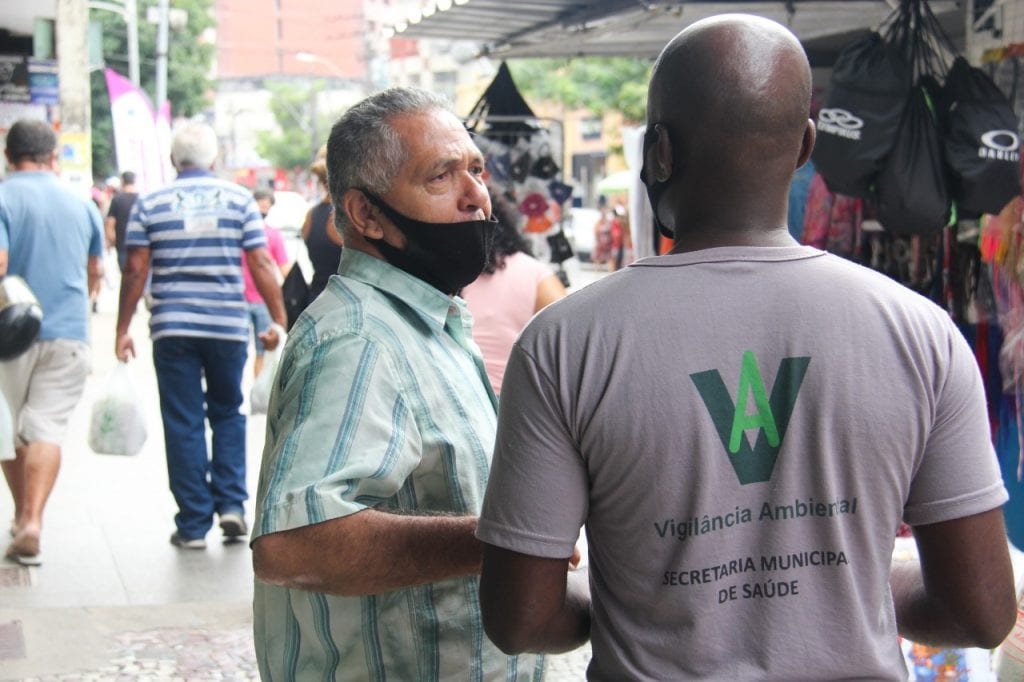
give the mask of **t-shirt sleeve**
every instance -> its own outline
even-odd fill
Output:
[[[146,227],[146,213],[143,201],[140,199],[135,202],[130,213],[125,235],[125,248],[139,247],[150,248],[150,242]]]
[[[260,478],[255,536],[292,529],[350,515],[394,497],[420,461],[421,441],[394,364],[376,343],[355,335],[342,335],[312,342],[301,338],[285,347],[268,408],[266,441]]]
[[[255,200],[250,197],[247,202],[243,205],[242,211],[243,215],[243,238],[242,245],[244,250],[250,250],[267,246],[267,239],[265,229],[265,225]]]
[[[5,206],[0,201],[0,250],[6,251],[10,249],[9,222],[8,214]]]
[[[948,372],[937,394],[934,420],[920,465],[914,476],[904,511],[904,520],[911,525],[931,524],[977,514],[1001,506],[1008,498],[992,443],[983,385],[979,369],[969,346],[958,330],[950,323]]]
[[[517,343],[513,348],[504,378],[499,408],[498,427],[492,466],[476,536],[482,541],[527,555],[550,558],[566,558],[570,556],[588,511],[588,479],[585,464],[561,410],[557,390],[553,382],[539,370],[537,362]]]

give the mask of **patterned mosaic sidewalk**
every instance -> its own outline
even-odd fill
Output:
[[[156,682],[195,682],[213,680],[240,682],[259,681],[254,655],[251,629],[246,627],[227,630],[161,628],[135,633],[124,633],[116,637],[116,654],[110,664],[101,668],[49,676],[24,678],[26,682],[127,682],[141,680]],[[551,682],[567,682],[584,679],[586,666],[590,658],[589,646],[567,654],[549,657],[547,680]]]
[[[134,633],[124,633],[116,637],[116,657],[104,668],[51,676],[26,678],[26,682],[57,682],[150,680],[154,682],[185,682],[205,680],[248,681],[259,680],[253,649],[252,634],[249,627],[229,630],[206,630],[163,628]]]

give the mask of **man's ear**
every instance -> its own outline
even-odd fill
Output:
[[[809,118],[803,136],[800,153],[797,164],[797,168],[801,167],[810,159],[816,139],[816,127],[814,121]]]
[[[672,143],[667,128],[661,124],[654,124],[655,141],[648,150],[649,158],[644,160],[649,163],[652,170],[651,179],[657,182],[666,182],[673,174],[673,162]]]
[[[384,231],[381,219],[381,212],[370,202],[362,191],[350,188],[342,196],[341,205],[352,226],[362,237],[372,239],[383,239]]]

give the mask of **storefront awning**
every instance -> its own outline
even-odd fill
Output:
[[[839,51],[856,37],[878,25],[898,5],[897,0],[792,0],[785,2],[749,1],[696,2],[633,0],[433,0],[427,7],[394,26],[395,37],[471,40],[481,44],[481,53],[498,58],[527,57],[628,56],[653,58],[676,33],[690,23],[718,13],[741,12],[765,16],[790,27],[804,45],[813,65],[829,66]],[[952,0],[932,1],[931,8],[955,42],[959,43],[965,28],[964,8]]]

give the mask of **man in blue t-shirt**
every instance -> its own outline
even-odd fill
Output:
[[[286,319],[278,278],[279,270],[266,249],[262,217],[249,190],[216,177],[210,172],[217,155],[217,136],[207,124],[191,123],[176,132],[172,145],[172,160],[180,174],[168,186],[140,197],[133,206],[125,241],[127,260],[122,277],[115,352],[122,361],[135,354],[129,326],[148,276],[152,271],[150,331],[160,399],[170,486],[178,507],[171,543],[185,549],[205,549],[205,537],[217,513],[226,541],[239,540],[249,532],[243,515],[246,490],[245,417],[239,410],[243,400],[241,382],[249,338],[248,311],[243,294],[242,253],[273,320],[284,328]],[[208,456],[204,419],[209,421],[212,432],[212,451]],[[276,345],[275,333],[264,334],[270,349]]]
[[[82,395],[90,366],[88,339],[88,293],[102,278],[103,235],[100,216],[94,204],[63,187],[54,175],[56,135],[45,121],[21,120],[12,125],[6,138],[5,155],[13,172],[0,186],[0,276],[19,275],[33,291],[44,313],[39,337],[24,353],[0,363],[0,387],[14,421],[15,459],[1,463],[13,498],[15,516],[11,528],[13,540],[6,551],[7,558],[24,565],[40,564],[40,539],[44,507],[58,475],[61,457],[61,445],[71,415]]]

